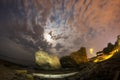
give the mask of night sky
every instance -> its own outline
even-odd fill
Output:
[[[95,52],[99,51],[106,47],[108,42],[114,43],[116,39],[117,35],[119,35],[120,33],[120,0],[0,0],[0,54],[1,58],[6,59],[13,61],[20,63],[29,63],[33,62],[34,58],[34,53],[39,50],[42,50],[48,52],[48,54],[55,54],[59,56],[60,57],[65,55],[69,55],[70,53],[75,51],[79,49],[83,46],[87,48],[87,53],[89,58],[95,55]],[[95,49],[94,50],[94,54],[90,54],[88,50],[91,48]],[[19,59],[17,60],[15,61],[15,59]]]

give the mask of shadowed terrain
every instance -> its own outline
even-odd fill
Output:
[[[35,70],[37,69],[27,67],[14,64],[4,61],[1,60],[0,63],[0,79],[3,80],[50,80],[52,79],[50,78],[51,79],[48,78],[44,79],[46,78],[34,77],[33,78],[32,73],[36,73],[37,72],[45,74],[60,74],[64,73],[77,72],[75,71],[79,72],[75,75],[63,78],[57,78],[51,80],[55,80],[89,80],[87,79],[92,80],[119,80],[120,76],[120,52],[117,52],[113,57],[105,61],[103,61],[98,63],[88,62],[84,64],[79,65],[76,69],[72,68],[74,69],[68,69],[52,70],[46,70],[48,71],[40,70]]]

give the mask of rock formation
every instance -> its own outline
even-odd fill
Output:
[[[77,66],[76,62],[69,56],[65,56],[60,59],[60,60],[62,68],[72,68]]]
[[[86,48],[85,47],[81,47],[80,50],[79,50],[75,52],[71,53],[70,57],[78,64],[83,63],[88,61],[86,52]]]
[[[54,55],[50,55],[46,52],[42,51],[39,51],[35,53],[35,62],[38,63],[36,64],[40,66],[40,68],[45,69],[59,69],[60,68],[60,64],[59,59],[58,57]]]

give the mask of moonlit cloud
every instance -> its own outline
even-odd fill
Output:
[[[102,48],[106,46],[108,42],[112,42],[112,44],[115,40],[117,35],[120,34],[119,25],[118,21],[119,22],[118,18],[120,18],[120,16],[118,16],[118,14],[120,10],[119,1],[117,0],[114,1],[110,0],[103,1],[97,0],[96,1],[90,0],[84,1],[86,0],[71,0],[67,2],[67,0],[63,1],[59,1],[61,2],[54,1],[52,2],[56,2],[50,12],[49,17],[47,17],[47,22],[46,20],[47,26],[45,29],[46,30],[53,31],[53,34],[54,32],[56,36],[60,34],[63,34],[64,37],[62,37],[58,40],[57,41],[56,39],[54,44],[60,43],[61,46],[63,46],[63,48],[68,50],[67,54],[71,52],[72,51],[79,49],[81,46],[85,46],[89,49],[90,48],[94,48],[95,52],[96,52],[103,49]],[[62,54],[62,47],[61,49],[61,54]],[[118,22],[115,21],[117,20]],[[68,38],[63,38],[66,37]],[[59,53],[60,53],[60,52],[56,52]],[[89,53],[88,54],[90,57]]]
[[[94,56],[96,52],[101,50],[105,47],[106,47],[108,42],[110,42],[114,43],[116,39],[116,36],[120,34],[120,0],[69,0],[25,0],[11,1],[3,0],[5,1],[1,1],[1,6],[3,7],[1,15],[1,21],[4,21],[0,24],[3,25],[3,22],[9,23],[5,26],[5,24],[4,23],[5,28],[1,27],[1,35],[5,34],[6,35],[11,36],[15,39],[17,38],[21,43],[24,46],[29,46],[34,51],[41,49],[48,52],[49,53],[55,53],[59,56],[67,55],[76,50],[80,49],[80,47],[84,46],[87,48],[87,52],[90,48],[94,49],[94,53],[92,55],[88,52],[88,57]],[[5,18],[5,19],[2,18],[3,14]],[[5,16],[4,14],[6,14],[9,16]],[[27,45],[23,43],[28,43]],[[11,13],[9,15],[7,13]],[[7,27],[7,32],[6,30]]]

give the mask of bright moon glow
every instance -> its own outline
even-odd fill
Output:
[[[90,48],[89,50],[90,54],[93,54],[93,50],[94,52],[93,48]]]
[[[44,37],[47,42],[52,43],[53,41],[51,37],[48,33],[44,33]]]

